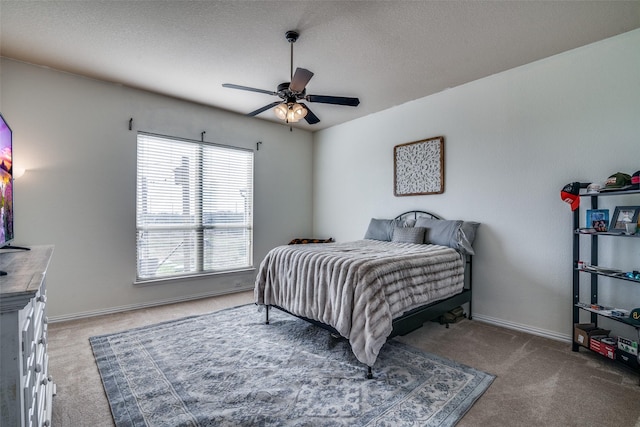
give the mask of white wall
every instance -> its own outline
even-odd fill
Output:
[[[51,319],[58,320],[85,315],[252,288],[255,273],[229,274],[143,286],[132,285],[136,272],[135,231],[136,163],[136,129],[198,140],[203,130],[207,141],[254,149],[258,140],[264,142],[255,153],[254,240],[254,263],[257,267],[268,250],[297,236],[309,235],[312,227],[312,134],[298,129],[291,132],[287,127],[162,96],[18,62],[3,58],[1,64],[0,110],[14,131],[15,165],[27,169],[24,176],[15,181],[15,207],[16,245],[55,244],[55,250],[48,276],[49,300],[48,311]],[[127,130],[130,117],[134,118],[134,131]]]
[[[467,84],[314,134],[314,234],[345,240],[362,239],[371,217],[390,218],[406,210],[419,209],[428,210],[450,219],[474,220],[482,223],[476,242],[477,255],[474,259],[474,315],[479,319],[565,339],[571,334],[572,215],[569,206],[560,200],[560,190],[566,183],[602,181],[617,170],[632,174],[640,168],[640,29],[632,32]],[[445,136],[445,192],[441,195],[393,197],[393,145],[439,136]],[[640,306],[640,295],[636,284],[619,282],[616,287],[621,304]],[[626,268],[640,269],[640,244],[625,249]],[[616,204],[640,205],[639,197],[610,201]]]

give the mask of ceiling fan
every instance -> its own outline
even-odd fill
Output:
[[[303,118],[310,124],[315,124],[321,121],[305,104],[297,101],[304,100],[311,103],[321,103],[357,107],[360,102],[358,98],[321,95],[306,95],[306,86],[315,73],[303,68],[296,68],[295,73],[293,71],[293,45],[299,37],[299,32],[291,30],[286,32],[285,36],[291,47],[291,51],[290,82],[281,83],[278,87],[276,91],[271,91],[244,86],[226,83],[222,85],[223,87],[261,93],[278,96],[281,100],[269,104],[247,114],[247,116],[255,116],[274,107],[274,112],[278,118],[282,119],[287,123],[294,123]]]

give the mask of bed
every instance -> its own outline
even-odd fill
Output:
[[[269,323],[269,308],[274,307],[322,327],[348,340],[357,359],[368,367],[367,376],[372,378],[372,368],[379,352],[386,341],[394,336],[406,334],[422,326],[424,322],[434,319],[465,303],[469,303],[469,317],[471,317],[471,273],[473,249],[472,245],[478,223],[459,221],[447,221],[427,211],[409,211],[391,220],[372,219],[363,240],[349,242],[288,245],[276,247],[269,252],[261,264],[256,280],[254,293],[256,305],[266,306],[266,323]]]

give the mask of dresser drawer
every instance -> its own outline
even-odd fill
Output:
[[[36,343],[41,339],[43,323],[44,314],[44,310],[38,308],[36,303],[36,307],[34,310],[34,316],[33,335],[33,339]]]
[[[48,378],[44,378],[34,387],[35,393],[33,402],[34,404],[32,411],[32,425],[37,427],[50,426],[51,422],[50,420],[51,414],[48,405],[50,405],[51,395],[49,390],[53,385]]]
[[[46,295],[46,290],[44,287],[44,283],[43,286],[40,290],[36,295],[34,301],[34,308],[37,314],[36,315],[44,313],[46,305],[47,296]]]
[[[28,369],[30,356],[35,352],[34,335],[34,312],[33,307],[29,305],[22,325],[21,326],[21,335],[22,365],[23,375]]]
[[[36,388],[34,383],[36,380],[37,373],[30,371],[25,375],[25,382],[23,388],[23,394],[24,404],[23,408],[25,421],[32,422],[34,417],[35,411]]]

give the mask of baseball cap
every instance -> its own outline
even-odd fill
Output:
[[[565,202],[571,205],[571,210],[573,211],[577,209],[580,203],[580,198],[579,194],[580,188],[580,182],[574,182],[564,186],[564,187],[561,191],[561,199]]]
[[[631,184],[631,177],[629,174],[618,172],[609,177],[605,182],[605,188],[601,191],[614,190],[622,190],[627,189]]]
[[[589,194],[596,194],[600,192],[603,186],[599,183],[592,183],[587,186],[587,190],[586,193]]]
[[[630,189],[634,189],[636,190],[640,189],[640,171],[638,171],[634,173],[631,179],[631,185]]]

